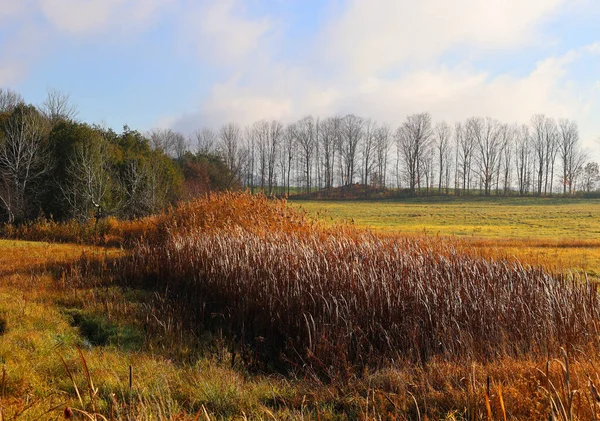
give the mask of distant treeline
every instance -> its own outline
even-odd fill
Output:
[[[291,124],[262,120],[245,127],[230,122],[217,129],[204,128],[187,137],[170,129],[154,129],[144,135],[125,126],[122,133],[76,121],[76,111],[65,94],[51,90],[41,106],[28,105],[15,91],[0,89],[0,220],[19,221],[43,215],[59,219],[73,218],[84,219],[108,213],[127,218],[135,218],[157,212],[175,201],[200,195],[210,190],[245,187],[254,192],[282,195],[317,193],[324,197],[340,195],[341,187],[359,185],[366,193],[399,188],[412,195],[431,194],[572,195],[579,191],[593,192],[600,177],[599,164],[589,161],[581,145],[577,123],[567,119],[556,120],[540,114],[533,116],[529,124],[510,125],[491,118],[473,117],[451,125],[444,121],[434,124],[429,113],[409,115],[397,129],[352,114],[325,118],[309,116]]]
[[[576,122],[566,119],[556,120],[540,114],[533,116],[529,124],[507,124],[491,118],[473,117],[452,125],[442,121],[434,124],[429,113],[409,115],[396,129],[352,114],[325,118],[309,116],[287,126],[278,121],[259,121],[244,128],[234,123],[225,124],[217,131],[202,129],[194,135],[199,150],[218,151],[243,184],[250,189],[281,194],[318,192],[326,197],[328,192],[339,193],[339,188],[360,184],[366,192],[373,189],[402,189],[413,195],[438,193],[445,194],[510,194],[526,195],[573,194],[578,191],[595,191],[600,172],[597,163],[589,161],[582,147]]]
[[[235,186],[235,180],[219,155],[183,153],[175,159],[162,149],[152,147],[149,139],[140,133],[125,126],[121,134],[97,125],[90,125],[76,121],[76,112],[66,96],[56,91],[50,91],[44,103],[37,107],[26,103],[20,95],[10,90],[0,89],[0,221],[19,222],[43,216],[59,220],[74,218],[82,220],[109,215],[125,218],[135,218],[155,213],[181,198],[199,195],[207,191]]]

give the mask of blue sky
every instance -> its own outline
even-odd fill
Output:
[[[230,120],[245,124],[264,118],[292,121],[308,114],[325,115],[351,112],[396,126],[410,113],[429,111],[435,120],[457,121],[474,115],[489,116],[511,123],[527,123],[533,113],[576,119],[585,145],[598,157],[600,129],[600,29],[600,4],[595,0],[423,0],[419,1],[387,0],[0,0],[0,86],[18,90],[29,102],[40,103],[50,87],[69,94],[83,121],[105,124],[118,130],[125,124],[142,131],[157,127],[170,127],[188,133],[205,126],[216,127]]]

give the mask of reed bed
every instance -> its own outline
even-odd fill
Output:
[[[554,354],[561,349],[598,350],[599,297],[596,285],[577,275],[552,274],[541,269],[525,266],[514,260],[490,260],[456,250],[449,239],[389,237],[344,227],[322,227],[285,207],[283,203],[242,195],[225,198],[218,196],[208,198],[162,220],[159,231],[163,234],[138,243],[124,262],[121,272],[128,283],[167,290],[180,304],[188,323],[200,330],[213,329],[234,339],[244,358],[281,368],[308,368],[325,376],[356,372],[367,367],[382,367],[397,361],[428,362],[433,356],[449,360],[486,361],[495,357]]]

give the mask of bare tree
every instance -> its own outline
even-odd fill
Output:
[[[249,130],[248,135],[257,149],[258,155],[257,168],[261,192],[265,192],[265,185],[266,187],[268,160],[267,153],[269,145],[268,146],[269,125],[267,121],[263,120],[254,123]]]
[[[268,144],[267,153],[268,169],[267,173],[268,189],[269,196],[273,193],[273,189],[275,185],[276,171],[276,159],[283,136],[284,130],[283,125],[278,120],[274,120],[269,123],[268,130]]]
[[[347,185],[353,184],[356,166],[356,162],[359,142],[360,142],[363,135],[364,121],[363,119],[352,114],[348,114],[342,120],[340,149],[343,165],[342,184]]]
[[[556,154],[557,130],[554,121],[541,114],[537,114],[532,117],[532,144],[536,160],[536,170],[537,194],[547,193],[549,180],[552,191],[552,175],[550,171],[553,170],[554,162]]]
[[[290,124],[285,129],[283,135],[283,141],[282,139],[283,146],[280,150],[280,166],[282,170],[282,178],[284,186],[284,192],[289,197],[290,191],[290,182],[293,158],[296,154],[296,148],[297,144],[296,139],[296,124]]]
[[[375,178],[377,179],[376,185],[381,188],[386,186],[387,173],[388,169],[389,153],[392,138],[390,126],[381,126],[376,130],[375,137],[376,170]]]
[[[24,219],[30,206],[33,193],[29,191],[35,183],[43,179],[52,168],[52,161],[47,142],[48,126],[45,120],[36,110],[29,107],[22,106],[15,109],[11,115],[4,123],[1,128],[0,139],[0,202],[7,212],[9,223]]]
[[[567,193],[571,194],[573,190],[573,184],[575,177],[577,162],[580,154],[579,133],[576,122],[566,119],[560,119],[558,126],[559,135],[558,138],[558,153],[562,168],[561,180],[563,187],[563,194]]]
[[[455,129],[455,133],[457,153],[456,168],[458,179],[462,179],[462,191],[467,192],[471,186],[471,179],[472,163],[476,144],[474,136],[472,134],[474,130],[473,126],[476,124],[476,119],[468,119],[464,125],[461,123],[457,123]]]
[[[527,193],[531,184],[531,173],[530,169],[531,165],[531,139],[528,125],[523,125],[516,131],[515,152],[516,166],[517,174],[518,190],[520,195],[523,195]]]
[[[232,175],[230,182],[230,187],[237,180],[239,179],[242,166],[242,160],[243,160],[239,146],[241,142],[241,129],[236,123],[229,123],[222,126],[219,133],[220,141],[220,151],[221,155]]]
[[[240,173],[239,178],[242,180],[245,187],[249,187],[251,192],[254,193],[256,185],[256,141],[252,126],[246,126],[243,130],[243,134],[240,139],[242,143],[239,148],[239,155],[245,157],[241,160],[241,164],[239,170]]]
[[[319,164],[321,157],[321,153],[320,148],[321,146],[319,141],[320,137],[320,132],[321,126],[319,117],[317,117],[314,124],[313,128],[314,146],[315,150],[314,167],[314,171],[316,179],[314,184],[317,189],[321,189],[323,186],[323,173],[321,165]]]
[[[24,104],[24,100],[21,95],[14,91],[10,89],[0,88],[0,113],[11,112],[16,106]]]
[[[341,125],[341,120],[338,116],[325,119],[320,122],[319,138],[319,142],[321,145],[321,159],[323,170],[324,185],[327,192],[330,191],[334,184],[335,166],[339,144]]]
[[[505,195],[509,193],[512,183],[512,161],[515,144],[515,140],[518,132],[518,127],[515,126],[503,125],[502,132],[502,138],[503,136],[502,144],[501,163],[499,167],[503,179],[502,188]]]
[[[204,128],[195,132],[194,131],[194,135],[196,146],[196,151],[198,154],[202,154],[206,155],[215,153],[217,148],[218,138],[217,133],[213,130],[209,128]]]
[[[110,190],[111,181],[108,143],[101,136],[94,138],[87,139],[82,143],[78,145],[69,158],[66,170],[66,180],[61,180],[60,187],[64,198],[70,209],[70,216],[80,219],[88,219],[95,210],[99,215],[105,206],[106,199]]]
[[[585,176],[584,172],[585,166],[588,160],[587,154],[584,150],[580,149],[575,153],[573,160],[573,170],[572,193],[573,193],[582,187],[579,187],[579,182],[581,181],[585,182]]]
[[[450,156],[451,148],[450,144],[452,135],[452,128],[447,122],[440,122],[435,125],[434,130],[435,149],[438,161],[438,168],[439,172],[438,183],[438,189],[441,194],[442,190],[442,183],[445,171],[447,172],[447,167],[450,162]]]
[[[262,191],[272,195],[276,176],[276,161],[277,155],[283,134],[283,125],[278,121],[274,120],[270,122],[263,120],[258,122],[254,123],[249,134],[252,138],[258,149],[259,155],[259,162],[260,186]]]
[[[477,151],[476,158],[478,164],[476,171],[479,176],[482,183],[484,192],[486,196],[490,196],[493,183],[494,176],[497,175],[497,169],[499,165],[502,148],[502,144],[503,138],[501,134],[502,127],[499,122],[488,117],[484,119],[482,118],[471,119],[470,129],[470,133],[475,139]]]
[[[596,189],[596,184],[600,179],[600,168],[598,162],[588,162],[583,169],[583,187],[586,192],[590,192]]]
[[[174,156],[178,161],[182,160],[185,154],[189,150],[187,138],[181,133],[177,132],[175,134],[175,142],[173,150]]]
[[[404,162],[406,177],[412,194],[416,194],[416,189],[420,186],[421,166],[424,154],[428,148],[432,133],[431,122],[431,117],[429,113],[422,113],[409,116],[402,126],[397,130],[396,139],[401,156]]]
[[[545,164],[545,185],[544,194],[547,194],[548,189],[551,195],[553,193],[554,179],[554,171],[557,154],[559,150],[558,144],[559,136],[557,125],[554,119],[548,119],[546,122],[547,126],[546,130],[547,134],[547,158]]]
[[[128,218],[137,218],[158,212],[166,206],[169,198],[170,185],[167,181],[168,176],[165,171],[165,167],[146,160],[135,159],[128,162],[122,175],[120,180],[123,191],[124,199],[121,207],[123,215]]]
[[[394,134],[395,155],[394,176],[396,182],[395,185],[397,189],[401,189],[403,185],[403,172],[400,164],[402,159],[401,156],[401,140],[400,136],[403,135],[399,127]]]
[[[176,145],[178,141],[178,133],[170,129],[155,128],[146,134],[150,142],[150,146],[155,150],[159,150],[166,154],[171,156],[175,153]]]
[[[370,119],[364,120],[364,127],[361,145],[362,169],[361,179],[362,177],[362,183],[366,189],[370,182],[370,177],[375,164],[374,160],[376,143],[376,136],[378,128],[377,123]]]
[[[426,194],[428,194],[433,190],[434,182],[434,162],[435,158],[434,151],[434,147],[430,141],[426,146],[421,155],[420,160],[420,173],[419,178],[424,178],[425,182]]]
[[[300,120],[296,125],[296,135],[297,141],[300,151],[300,156],[303,169],[303,176],[306,192],[310,193],[312,186],[312,177],[313,163],[317,139],[315,135],[315,121],[312,116],[308,116]]]
[[[46,98],[39,109],[45,117],[50,121],[54,123],[60,120],[75,120],[78,114],[78,108],[71,103],[70,94],[66,94],[56,89],[49,89],[47,92]]]

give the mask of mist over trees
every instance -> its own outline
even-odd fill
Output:
[[[42,216],[64,219],[73,218],[83,220],[104,215],[135,218],[155,213],[176,201],[189,199],[214,190],[243,188],[271,195],[316,194],[325,197],[344,194],[347,189],[366,195],[383,191],[407,195],[573,195],[579,192],[593,192],[600,186],[600,171],[597,163],[590,162],[581,144],[577,122],[567,119],[556,119],[540,114],[533,115],[527,124],[508,124],[489,117],[472,117],[456,122],[436,121],[426,112],[400,117],[395,128],[354,114],[323,117],[307,116],[288,124],[275,120],[261,120],[247,126],[231,122],[218,128],[200,127],[189,136],[170,129],[153,129],[144,134],[125,126],[121,134],[106,128],[77,121],[78,110],[71,103],[68,95],[51,89],[40,106],[28,105],[16,91],[0,88],[0,220],[18,222]]]

